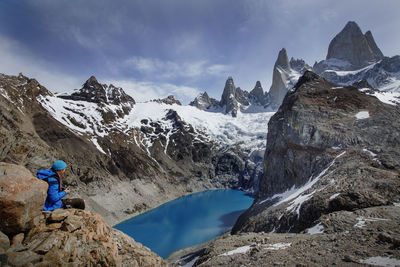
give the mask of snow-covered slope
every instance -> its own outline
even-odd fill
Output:
[[[120,105],[108,104],[104,104],[100,110],[98,104],[84,101],[76,101],[64,99],[54,96],[46,96],[40,98],[40,102],[52,115],[57,120],[75,132],[80,135],[85,134],[89,136],[94,140],[96,136],[104,136],[114,130],[119,130],[124,132],[128,132],[134,129],[140,132],[140,128],[145,125],[151,126],[150,122],[157,122],[164,129],[170,130],[165,137],[168,141],[169,134],[173,132],[173,125],[170,120],[166,119],[167,113],[171,110],[175,110],[182,120],[194,127],[194,135],[202,136],[200,140],[206,139],[225,145],[231,145],[238,144],[253,152],[255,151],[261,155],[265,148],[268,121],[274,113],[270,112],[258,113],[252,114],[239,112],[237,117],[233,117],[218,113],[207,112],[192,106],[171,105],[155,102],[136,103],[130,113],[107,124],[104,123],[102,113],[107,112],[117,113],[122,111]],[[139,142],[148,148],[152,143],[150,139],[143,138],[139,140],[139,138],[131,141]],[[154,129],[152,135],[157,135]]]
[[[366,81],[374,88],[383,91],[400,92],[400,56],[395,56],[391,58],[386,57],[378,62],[359,69],[353,70],[346,69],[346,62],[337,60],[333,61],[332,59],[321,62],[314,66],[314,71],[331,82],[341,85],[351,85],[362,80]]]

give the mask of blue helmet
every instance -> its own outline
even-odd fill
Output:
[[[52,166],[52,169],[56,171],[59,171],[64,169],[68,166],[67,165],[64,161],[60,160],[56,161],[55,161]]]

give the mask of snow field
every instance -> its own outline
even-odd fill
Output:
[[[193,126],[197,135],[205,136],[198,132],[203,132],[207,134],[211,140],[227,145],[239,144],[248,150],[250,154],[258,155],[262,156],[266,146],[266,139],[268,127],[268,121],[275,112],[251,113],[243,113],[239,112],[236,118],[220,113],[203,111],[191,106],[168,105],[163,103],[151,102],[139,103],[135,104],[132,110],[129,114],[118,120],[110,125],[104,125],[103,119],[98,104],[84,101],[78,101],[68,100],[52,96],[46,96],[38,99],[44,108],[49,111],[54,118],[75,132],[80,135],[89,135],[92,142],[101,153],[107,154],[99,145],[95,136],[106,136],[111,128],[118,129],[126,132],[133,128],[139,129],[143,124],[140,122],[145,119],[159,123],[164,130],[170,130],[166,136],[167,142],[169,141],[169,137],[173,132],[173,124],[168,120],[162,120],[170,109],[175,110],[182,119],[187,123]],[[150,138],[142,134],[141,137],[131,141],[142,144],[146,150],[152,145]],[[121,107],[117,105],[108,104],[101,108],[115,113]],[[72,119],[76,122],[85,126],[84,129],[71,122]],[[197,138],[194,140],[202,141],[203,138]],[[167,143],[164,150],[168,147]]]
[[[316,224],[316,225],[312,227],[307,229],[307,233],[311,235],[324,233],[324,226],[320,223]]]
[[[383,221],[389,221],[389,219],[379,218],[365,217],[361,216],[356,219],[358,220],[357,222],[354,226],[354,227],[363,228],[365,225],[366,227],[366,222],[370,222]]]
[[[201,131],[207,133],[211,139],[225,145],[231,145],[242,142],[244,146],[252,151],[264,150],[266,145],[267,125],[274,112],[254,113],[242,113],[238,112],[238,116],[235,118],[225,114],[203,111],[191,106],[185,106],[161,104],[156,102],[148,102],[146,103],[137,103],[134,107],[132,112],[126,119],[126,124],[130,127],[141,127],[141,119],[147,119],[155,121],[161,121],[169,109],[175,110],[180,117],[187,123],[192,125],[195,130]]]
[[[220,256],[230,256],[236,254],[242,254],[247,252],[252,248],[256,246],[256,244],[251,244],[253,245],[248,245],[240,247],[239,247],[235,249],[219,255]],[[271,250],[276,250],[289,248],[291,245],[291,243],[276,243],[274,244],[257,244],[260,246],[264,249]]]

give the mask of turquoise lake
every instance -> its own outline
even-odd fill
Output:
[[[127,234],[164,258],[166,258],[172,253],[177,250],[205,242],[214,238],[230,230],[238,217],[243,212],[252,205],[253,199],[246,192],[235,190],[210,190],[182,197],[164,204],[157,208],[116,225],[115,228]]]

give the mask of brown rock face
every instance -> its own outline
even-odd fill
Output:
[[[136,242],[131,238],[119,231],[112,228],[104,222],[103,218],[97,214],[82,210],[68,209],[63,214],[57,217],[65,227],[55,228],[51,216],[41,216],[40,223],[29,231],[26,237],[20,245],[9,249],[6,252],[8,264],[12,266],[21,266],[25,265],[34,266],[65,266],[69,264],[75,266],[168,266],[168,264],[147,248]]]
[[[32,175],[28,170],[21,166],[0,162],[0,216],[1,220],[0,227],[1,231],[8,235],[12,235],[26,230],[29,226],[30,221],[35,217],[41,214],[41,211],[47,195],[47,184]]]

